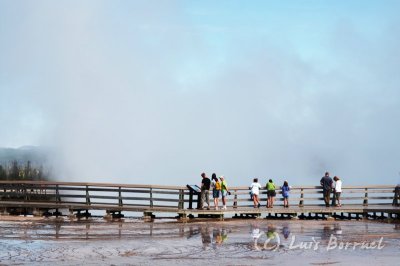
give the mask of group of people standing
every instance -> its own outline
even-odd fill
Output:
[[[251,191],[250,190],[250,195],[252,199],[254,204],[254,208],[259,208],[261,205],[259,198],[260,190],[262,187],[260,183],[258,182],[258,178],[255,178],[249,188]],[[271,180],[270,178],[265,187],[267,190],[267,202],[266,207],[269,208],[273,208],[274,203],[276,194],[276,187],[272,179]],[[284,181],[284,183],[281,188],[285,208],[289,207],[289,203],[288,201],[290,188],[287,181]]]
[[[207,210],[210,210],[210,202],[209,195],[210,187],[212,190],[212,195],[213,197],[215,210],[219,210],[219,200],[220,194],[222,197],[222,203],[223,205],[221,209],[226,210],[227,209],[226,205],[227,201],[227,195],[231,195],[228,189],[227,183],[224,176],[219,176],[219,180],[214,172],[212,175],[211,181],[204,172],[201,175],[202,179],[201,186],[201,204],[198,208],[205,208],[204,203],[208,204],[207,205]]]
[[[326,172],[324,176],[321,178],[320,183],[323,189],[323,193],[325,205],[326,207],[330,207],[330,197],[333,190],[334,199],[333,202],[334,206],[341,207],[341,198],[342,186],[342,182],[338,176],[334,176],[333,180],[330,176],[329,173],[330,172]]]
[[[210,200],[209,196],[211,188],[214,202],[215,211],[219,209],[219,199],[221,194],[222,202],[222,210],[227,210],[227,197],[230,193],[224,176],[217,177],[214,172],[212,175],[211,181],[204,172],[201,175],[202,179],[201,186],[201,200],[199,208],[210,210]],[[325,176],[321,178],[320,183],[323,189],[324,200],[326,207],[330,207],[330,196],[333,190],[334,196],[334,205],[341,208],[341,202],[342,182],[337,175],[333,179],[329,176],[329,172],[325,172]],[[264,187],[258,182],[258,178],[254,178],[253,183],[249,186],[251,199],[253,200],[254,208],[260,208],[261,205],[260,200],[260,190]],[[276,186],[271,178],[270,178],[265,187],[267,191],[267,199],[266,208],[273,208],[276,195]],[[283,204],[284,208],[289,208],[289,195],[291,188],[288,183],[288,181],[284,181],[284,182],[280,189],[283,199]],[[204,207],[206,203],[208,207]]]
[[[219,199],[221,194],[222,201],[222,205],[221,209],[226,211],[227,207],[227,196],[231,194],[229,191],[227,183],[223,175],[218,178],[214,172],[212,175],[211,181],[204,172],[201,175],[202,179],[201,186],[201,199],[199,208],[204,209],[210,210],[210,189],[212,189],[212,194],[214,202],[214,206],[215,210],[219,210]],[[259,198],[260,190],[262,187],[257,178],[255,178],[249,188],[251,197],[253,199],[254,207],[258,209],[261,205]],[[273,208],[275,198],[276,194],[276,187],[271,178],[266,185],[267,193],[268,196],[267,201],[267,208]],[[286,180],[281,188],[284,201],[284,207],[289,207],[288,201],[290,188]]]

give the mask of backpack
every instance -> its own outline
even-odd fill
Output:
[[[220,182],[216,182],[215,185],[215,189],[217,190],[221,190],[221,183]]]

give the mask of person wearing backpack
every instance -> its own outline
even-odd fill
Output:
[[[258,208],[260,207],[259,196],[260,189],[262,188],[260,184],[259,182],[258,184],[258,178],[254,178],[253,181],[253,182],[250,186],[251,193],[254,205],[254,208]]]
[[[276,189],[275,185],[272,180],[273,179],[269,179],[269,181],[266,185],[267,193],[268,197],[267,202],[267,208],[273,208],[274,203],[274,199],[276,195],[275,189]]]
[[[212,175],[212,181],[211,185],[212,187],[213,195],[215,210],[218,210],[219,208],[219,197],[221,189],[221,183],[216,176],[216,175],[214,172]]]

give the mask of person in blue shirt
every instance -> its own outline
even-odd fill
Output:
[[[287,208],[289,207],[289,205],[288,201],[290,188],[287,181],[284,181],[284,183],[282,187],[281,187],[283,199],[284,199],[284,207]]]

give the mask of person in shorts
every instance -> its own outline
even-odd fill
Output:
[[[269,179],[269,181],[266,186],[268,198],[267,199],[267,208],[273,208],[275,196],[276,196],[276,190],[275,192],[276,187],[272,180],[273,179]]]
[[[284,208],[288,208],[289,206],[289,205],[288,201],[290,188],[287,181],[284,181],[284,183],[282,187],[281,187],[283,199],[284,199]]]
[[[230,195],[230,193],[228,189],[226,180],[225,180],[224,176],[220,176],[221,184],[221,192],[223,205],[222,209],[225,210],[227,209],[226,202],[227,204],[227,198],[226,200],[227,195]]]
[[[212,175],[212,180],[211,184],[213,197],[214,201],[215,210],[218,210],[219,208],[219,198],[221,190],[221,183],[216,176],[216,175],[214,172]]]
[[[259,196],[260,190],[262,187],[260,183],[258,183],[258,178],[254,178],[253,181],[253,182],[250,186],[251,193],[254,205],[254,208],[258,208],[260,207]]]

